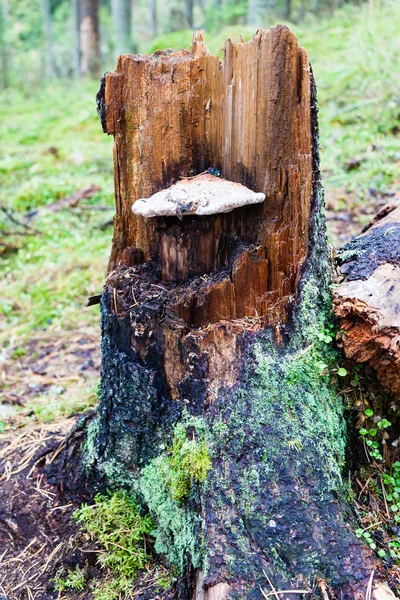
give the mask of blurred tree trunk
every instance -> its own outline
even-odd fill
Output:
[[[204,14],[207,8],[207,4],[206,4],[205,0],[198,0],[198,5],[203,13]]]
[[[51,77],[56,74],[56,67],[54,53],[54,49],[51,17],[50,0],[42,0],[43,28],[46,46],[45,64],[46,66],[46,76]]]
[[[264,22],[263,21],[266,14],[275,4],[274,0],[248,0],[248,7],[247,22],[249,25],[253,25],[257,27],[263,26],[267,26],[269,24]]]
[[[73,27],[73,67],[75,76],[79,78],[81,74],[81,67],[80,44],[80,0],[71,0],[71,7]]]
[[[150,0],[150,13],[151,27],[152,37],[154,38],[157,36],[158,32],[158,15],[157,4],[157,0]]]
[[[292,0],[285,0],[285,18],[286,20],[290,20],[291,19],[292,5]]]
[[[194,0],[185,0],[185,17],[189,27],[193,29],[193,16]]]
[[[81,67],[81,74],[85,76],[99,77],[100,71],[99,29],[98,13],[99,7],[99,0],[83,0],[82,9],[82,16],[80,24]]]
[[[0,10],[0,41],[1,63],[1,72],[2,88],[5,89],[9,86],[9,52],[7,35],[9,16],[9,9],[7,0],[2,0]]]
[[[124,54],[130,53],[132,49],[131,46],[131,4],[130,0],[112,0],[111,4],[115,33],[115,52],[117,56]]]

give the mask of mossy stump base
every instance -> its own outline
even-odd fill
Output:
[[[331,308],[322,191],[319,178],[316,93],[309,61],[290,30],[281,26],[258,32],[248,44],[226,42],[223,62],[208,54],[198,32],[190,52],[158,52],[151,56],[121,56],[115,73],[108,73],[98,96],[103,128],[115,137],[116,230],[102,302],[102,391],[91,456],[94,474],[108,486],[125,486],[152,515],[156,524],[155,549],[180,574],[175,597],[184,600],[261,599],[274,590],[308,590],[306,597],[364,599],[373,569],[372,598],[392,595],[382,581],[379,560],[356,537],[342,481],[346,436],[342,402],[328,375],[320,376],[320,361],[329,361],[333,352],[317,337],[330,320]],[[226,214],[143,217],[132,213],[132,203],[209,169],[266,196],[265,202],[236,209]],[[292,600],[302,593],[285,594]]]

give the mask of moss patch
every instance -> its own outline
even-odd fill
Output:
[[[174,430],[174,438],[171,448],[154,459],[143,469],[139,480],[138,487],[156,523],[155,535],[156,539],[155,547],[156,551],[167,556],[170,562],[182,571],[189,556],[194,567],[201,568],[203,564],[203,553],[201,537],[201,517],[195,508],[196,484],[204,482],[211,467],[207,441],[208,431],[204,420],[198,417],[191,417],[186,414],[181,422],[177,424]]]

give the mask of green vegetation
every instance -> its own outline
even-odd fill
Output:
[[[20,213],[25,213],[51,203],[91,184],[96,184],[101,190],[84,203],[87,207],[52,213],[44,210],[29,222],[39,233],[28,236],[23,247],[16,252],[2,257],[2,279],[8,283],[4,288],[0,307],[3,323],[0,333],[3,342],[5,334],[19,340],[24,334],[50,327],[54,330],[77,328],[79,321],[94,323],[96,318],[91,310],[81,319],[86,296],[101,290],[110,241],[110,230],[103,231],[100,226],[111,214],[113,199],[111,140],[102,133],[96,113],[94,100],[97,84],[88,84],[67,90],[61,86],[50,86],[32,98],[26,97],[15,90],[3,93],[2,138],[7,141],[2,147],[0,155],[0,201]],[[108,213],[98,209],[103,207],[111,209]]]
[[[63,570],[60,570],[56,575],[54,579],[55,589],[59,592],[63,592],[69,590],[83,591],[86,585],[86,581],[85,570],[80,568],[77,564],[74,570],[72,570],[63,575]]]
[[[104,582],[97,581],[94,585],[93,596],[95,600],[112,600],[123,593],[129,596],[137,571],[144,568],[149,562],[150,558],[146,545],[153,528],[153,521],[149,515],[141,516],[139,506],[124,492],[116,492],[109,496],[96,495],[94,505],[84,505],[73,514],[83,531],[89,535],[90,539],[96,542],[102,551],[99,555],[99,562],[109,573]]]
[[[183,502],[188,498],[194,481],[201,483],[205,481],[208,471],[211,467],[211,463],[208,452],[207,443],[205,440],[197,441],[194,429],[190,440],[188,439],[187,432],[187,426],[183,423],[179,423],[175,429],[173,443],[169,451],[162,469],[162,474],[174,500],[179,502]]]
[[[0,203],[12,209],[20,221],[30,211],[42,209],[27,222],[35,231],[30,235],[9,236],[1,238],[10,248],[1,247],[0,272],[3,283],[0,304],[0,343],[5,371],[11,373],[10,380],[5,379],[3,390],[13,392],[14,371],[20,384],[18,394],[24,411],[43,421],[80,412],[97,401],[92,391],[96,385],[97,373],[79,370],[85,361],[85,345],[80,359],[77,344],[77,333],[81,339],[99,339],[98,311],[96,307],[84,308],[87,296],[101,292],[111,239],[111,227],[102,228],[113,216],[113,185],[112,140],[102,133],[94,103],[97,84],[89,83],[77,86],[49,85],[41,91],[26,96],[14,89],[1,93],[3,110],[0,137],[4,140],[0,152]],[[45,389],[28,374],[35,369],[38,361],[50,352],[60,364],[58,375]],[[92,184],[101,188],[90,199],[81,201],[78,207],[53,213],[45,209],[57,200]],[[15,407],[6,415],[12,418],[21,408]],[[78,354],[71,363],[71,345]],[[10,230],[17,228],[7,221]]]
[[[156,552],[167,556],[170,563],[182,572],[185,564],[186,554],[190,553],[193,566],[199,568],[203,566],[201,542],[199,538],[200,517],[192,508],[188,500],[195,483],[204,483],[211,466],[207,440],[208,432],[204,419],[186,416],[175,428],[172,446],[149,463],[142,471],[137,487],[152,515],[156,526],[154,530]]]

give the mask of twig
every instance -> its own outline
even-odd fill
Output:
[[[330,600],[329,591],[329,589],[327,585],[326,586],[326,581],[323,580],[322,577],[318,577],[317,581],[317,585],[320,593],[323,599],[324,600]]]
[[[279,594],[311,594],[312,592],[313,591],[301,589],[289,590],[275,590],[268,593],[267,593],[263,590],[260,587],[261,593],[262,593],[264,598],[268,598],[274,595],[279,599]],[[327,597],[324,597],[324,600],[330,600],[328,595]]]
[[[389,520],[391,519],[387,503],[385,487],[384,486],[382,476],[380,476],[380,479],[383,496],[386,510],[386,513]]]
[[[372,570],[369,580],[366,592],[365,600],[371,600],[372,591],[372,587],[374,575],[375,570]]]
[[[100,303],[101,298],[101,294],[98,294],[88,297],[85,303],[85,307],[89,307]]]
[[[25,229],[31,232],[32,233],[38,234],[39,232],[35,229],[24,223],[18,220],[14,215],[13,211],[10,209],[1,204],[0,205],[0,209],[8,218],[8,219],[16,225]]]
[[[272,591],[269,595],[275,595],[276,599],[276,600],[280,600],[278,595],[272,583],[265,570],[263,570],[263,573],[268,582],[270,586]],[[267,597],[269,596],[264,596]]]

